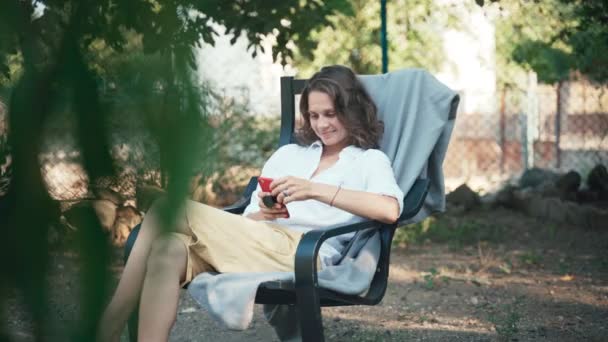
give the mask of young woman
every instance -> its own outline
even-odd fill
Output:
[[[303,126],[298,132],[298,144],[287,145],[276,151],[266,163],[261,176],[273,178],[270,194],[257,189],[243,216],[231,214],[196,202],[188,201],[178,218],[172,233],[161,234],[159,212],[163,201],[154,204],[146,216],[115,293],[101,320],[99,334],[99,341],[117,341],[128,318],[140,298],[138,336],[141,341],[167,341],[170,330],[175,321],[180,288],[198,274],[206,271],[229,272],[252,272],[293,271],[295,252],[302,234],[308,230],[371,219],[389,223],[395,222],[401,213],[403,194],[396,182],[388,157],[376,148],[384,127],[377,118],[375,105],[353,72],[345,66],[330,66],[322,69],[309,80],[301,96],[300,108],[303,118]],[[328,240],[322,246],[319,253],[321,267],[332,264],[338,258],[347,236]],[[270,208],[265,206],[262,200],[267,195],[277,196],[277,203]]]

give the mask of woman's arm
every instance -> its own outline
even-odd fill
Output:
[[[318,183],[314,183],[313,188],[316,188],[314,197],[313,198],[326,204],[330,204],[333,198],[333,206],[344,210],[359,216],[387,223],[393,223],[398,220],[400,210],[398,202],[395,198],[388,196],[362,191],[350,190],[336,187],[336,186]]]
[[[277,202],[286,204],[290,202],[312,199],[325,203],[349,212],[355,215],[387,223],[394,223],[399,218],[400,210],[398,201],[392,197],[369,192],[344,189],[333,185],[312,182],[301,178],[293,177],[285,177],[277,179],[271,184],[272,194],[277,197]]]

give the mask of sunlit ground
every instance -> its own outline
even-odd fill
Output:
[[[604,341],[607,334],[608,308],[608,231],[587,231],[577,227],[537,221],[515,212],[499,209],[458,215],[452,214],[438,220],[452,229],[473,224],[482,229],[495,229],[500,233],[480,235],[479,231],[468,236],[459,236],[460,243],[444,242],[403,243],[393,249],[389,287],[382,303],[376,306],[329,308],[323,309],[326,339],[330,341]],[[273,331],[263,318],[261,307],[257,306],[251,328],[243,332],[228,331],[215,322],[205,313],[200,311],[187,293],[183,292],[171,341],[276,341]],[[52,297],[49,319],[54,341],[66,336],[62,331],[76,320],[78,308],[77,254],[58,250],[53,256]],[[19,300],[13,297],[9,302],[9,324],[16,341],[32,341],[31,328]],[[113,269],[117,276],[121,270],[121,252],[117,249]],[[478,242],[476,236],[490,236],[490,240]]]

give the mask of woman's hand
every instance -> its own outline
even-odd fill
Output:
[[[273,196],[277,196],[277,200],[279,203],[286,204],[295,201],[300,201],[310,199],[314,197],[316,183],[297,177],[289,176],[287,177],[277,178],[272,182],[270,186]]]
[[[287,208],[283,204],[279,203],[275,203],[272,208],[268,208],[263,202],[263,197],[272,195],[271,193],[259,191],[257,194],[258,195],[260,211],[252,214],[247,217],[257,220],[265,220],[269,221],[274,220],[278,218],[288,218]]]

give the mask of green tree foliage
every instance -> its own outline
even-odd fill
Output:
[[[38,56],[41,62],[46,55],[39,49],[46,50],[56,48],[61,41],[61,28],[70,28],[66,32],[79,35],[79,41],[86,48],[97,39],[101,39],[113,49],[120,51],[129,43],[124,31],[133,31],[142,35],[144,52],[172,52],[178,55],[178,60],[187,62],[191,67],[195,67],[195,61],[190,48],[202,41],[213,45],[217,34],[213,28],[214,23],[225,26],[228,34],[233,34],[233,42],[242,34],[246,36],[254,55],[264,36],[271,33],[276,34],[277,42],[272,49],[274,59],[292,56],[292,50],[288,47],[290,42],[298,46],[314,46],[314,42],[307,33],[312,29],[327,23],[327,16],[336,12],[352,13],[346,0],[304,1],[235,1],[212,0],[206,1],[182,0],[158,0],[154,1],[140,0],[127,1],[103,0],[82,4],[78,1],[39,0],[34,2],[21,1],[3,1],[0,5],[0,11],[4,14],[0,29],[0,49],[1,71],[7,76],[9,72],[5,58],[16,53],[25,46],[18,42],[28,34],[32,40],[27,43],[31,52],[27,54],[31,58]],[[30,22],[34,12],[34,3],[44,6],[44,15]]]
[[[523,86],[525,79],[525,69],[535,70],[541,82],[554,83],[567,79],[571,71],[577,70],[594,81],[603,82],[608,80],[606,69],[608,65],[608,27],[605,23],[608,16],[608,6],[604,0],[545,0],[531,1],[499,0],[494,6],[499,7],[500,14],[497,21],[496,38],[499,87]]]
[[[558,0],[545,0],[538,2],[507,1],[502,0],[500,4],[498,17],[496,21],[496,55],[498,88],[515,87],[524,88],[526,83],[526,68],[533,64],[548,71],[550,79],[563,75],[564,71],[555,69],[555,67],[562,67],[562,64],[556,65],[551,61],[542,58],[559,55],[561,50],[565,54],[565,45],[560,41],[554,41],[555,32],[561,31],[567,23],[561,22],[563,8],[559,5]],[[539,75],[539,79],[545,82],[545,74]]]
[[[349,0],[355,15],[340,13],[330,16],[330,25],[311,32],[311,38],[319,42],[315,49],[299,49],[293,64],[300,70],[302,75],[310,75],[324,65],[333,64],[341,64],[348,65],[361,74],[377,73],[381,71],[380,20],[380,1]],[[389,49],[389,60],[390,68],[419,67],[435,70],[439,68],[444,59],[442,39],[438,32],[448,27],[458,27],[458,20],[453,6],[440,4],[433,0],[396,0],[387,2],[387,26]]]
[[[601,0],[561,0],[562,3],[574,5],[573,16],[576,21],[576,25],[567,28],[564,33],[568,42],[571,46],[575,60],[575,65],[578,70],[593,80],[604,83],[608,82],[608,2]]]
[[[108,147],[107,111],[101,100],[99,91],[100,79],[110,80],[119,85],[119,90],[126,90],[129,80],[120,80],[121,75],[139,75],[139,81],[132,82],[146,96],[160,89],[162,93],[151,101],[143,100],[138,109],[144,111],[154,107],[163,118],[158,130],[168,177],[167,184],[169,205],[165,219],[170,221],[187,189],[198,147],[205,107],[191,69],[195,67],[193,49],[202,41],[213,44],[215,37],[213,23],[222,24],[235,38],[243,34],[249,39],[251,51],[255,54],[263,36],[272,32],[278,39],[271,51],[275,59],[292,56],[291,46],[311,46],[315,44],[308,34],[314,28],[328,23],[327,16],[337,11],[349,11],[347,0],[226,1],[222,0],[131,0],[127,1],[109,0],[88,1],[70,0],[2,0],[0,4],[0,73],[6,78],[11,78],[12,88],[8,109],[10,127],[8,143],[12,154],[12,178],[7,196],[0,197],[0,211],[3,245],[0,259],[15,261],[0,267],[0,292],[12,287],[21,290],[34,324],[36,340],[45,340],[48,332],[46,324],[48,297],[46,279],[48,256],[47,234],[49,225],[57,216],[58,209],[48,195],[42,177],[38,158],[41,147],[44,127],[54,109],[63,101],[74,113],[75,131],[85,169],[91,181],[112,174],[114,170]],[[67,328],[73,340],[93,341],[107,288],[109,251],[106,237],[93,210],[82,214],[78,240],[81,268],[81,310],[77,326]],[[0,322],[0,340],[10,340],[5,325],[6,319]],[[137,68],[126,73],[115,68]],[[160,56],[153,60],[144,60],[153,54]],[[4,296],[0,296],[0,307],[4,309]],[[120,58],[133,58],[128,64]]]
[[[548,43],[537,41],[526,40],[516,46],[512,53],[513,60],[517,63],[529,66],[533,70],[537,73],[541,82],[550,84],[559,82],[568,79],[573,62],[570,54],[561,49],[554,47]]]

